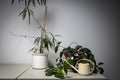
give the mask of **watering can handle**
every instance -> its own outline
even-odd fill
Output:
[[[93,61],[92,61],[88,59],[85,58],[81,59],[77,61],[77,66],[78,64],[81,60],[83,60],[87,61],[91,63],[93,67],[89,69],[92,69],[90,70],[90,74],[93,73],[94,69],[95,69],[95,65]]]

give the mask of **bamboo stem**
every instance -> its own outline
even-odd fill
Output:
[[[44,20],[43,29],[41,29],[41,40],[40,49],[40,53],[43,53],[44,43],[45,34],[46,30],[46,23],[47,11],[47,5],[45,5],[45,11]]]

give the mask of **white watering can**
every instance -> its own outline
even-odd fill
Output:
[[[91,60],[84,58],[77,61],[77,63],[76,64],[78,65],[78,69],[74,67],[73,65],[70,64],[65,58],[66,63],[69,64],[72,68],[75,69],[78,73],[82,75],[88,75],[91,74],[94,71],[95,65],[94,62],[91,61]],[[83,61],[84,60],[84,61],[88,61],[89,63],[83,63],[79,61]],[[92,66],[92,68],[90,66]],[[91,64],[91,65],[90,65]]]

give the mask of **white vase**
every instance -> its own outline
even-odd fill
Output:
[[[48,54],[44,53],[38,53],[40,54],[35,54],[31,55],[33,56],[32,64],[32,68],[35,69],[42,69],[47,68],[48,64]]]

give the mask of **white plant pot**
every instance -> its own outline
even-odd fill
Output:
[[[48,54],[44,53],[38,53],[40,54],[35,54],[31,55],[33,56],[32,64],[32,68],[35,69],[42,69],[47,68],[48,64]]]

